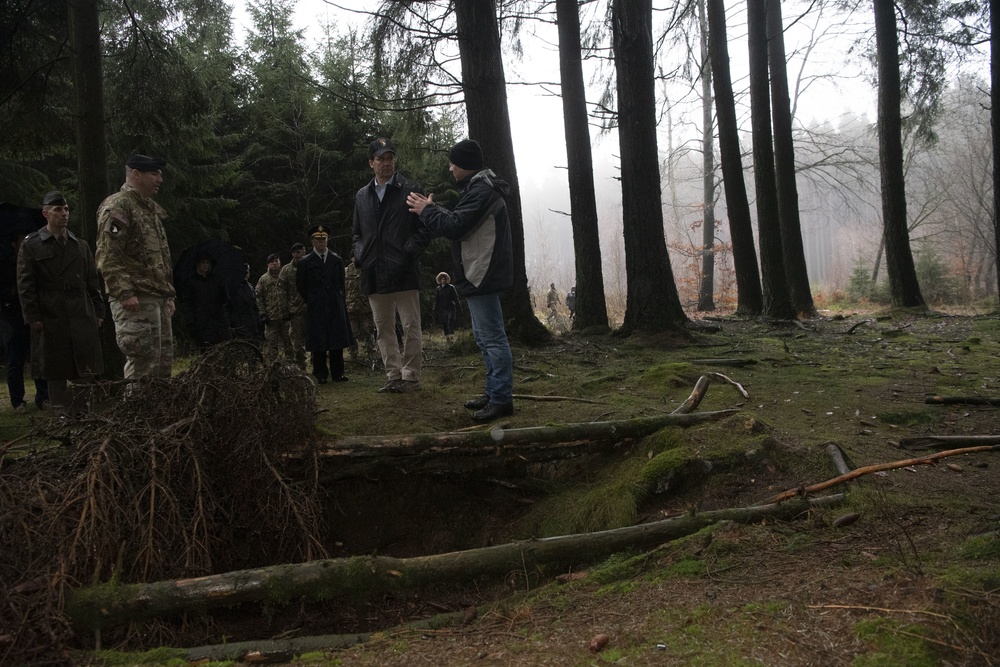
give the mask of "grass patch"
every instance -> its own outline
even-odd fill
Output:
[[[855,626],[855,632],[859,638],[874,646],[875,650],[871,653],[857,656],[852,663],[852,667],[935,667],[940,664],[934,652],[932,643],[923,638],[924,630],[919,626],[909,625],[890,619],[883,619],[864,620]]]

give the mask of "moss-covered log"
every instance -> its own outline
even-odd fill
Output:
[[[323,466],[322,476],[327,481],[363,474],[377,467],[387,465],[402,467],[409,472],[424,471],[462,471],[511,463],[538,463],[609,450],[623,443],[638,440],[669,426],[688,426],[723,419],[740,412],[734,409],[720,411],[665,415],[618,421],[577,423],[509,429],[495,428],[488,430],[436,433],[369,436],[349,436],[318,443],[318,455]],[[302,455],[292,453],[285,456],[294,458]]]
[[[437,582],[464,581],[483,576],[500,576],[513,571],[527,572],[549,565],[573,565],[598,561],[620,551],[648,548],[690,534],[721,520],[752,523],[767,519],[790,520],[815,507],[837,504],[843,496],[832,496],[810,500],[797,500],[776,505],[708,511],[626,528],[534,540],[463,551],[405,559],[377,556],[321,560],[298,564],[281,565],[174,581],[125,585],[107,585],[70,591],[66,606],[75,628],[82,632],[150,618],[250,602],[286,603],[301,599],[326,600],[342,595],[410,588]]]

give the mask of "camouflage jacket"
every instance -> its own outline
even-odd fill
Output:
[[[285,294],[288,311],[290,315],[304,314],[306,311],[306,304],[297,290],[296,271],[296,267],[294,261],[290,261],[280,269],[279,275],[279,279],[282,283]]]
[[[269,272],[265,272],[259,279],[255,291],[258,308],[262,317],[267,321],[275,321],[287,319],[289,315],[289,308],[284,284],[280,277],[272,276]]]
[[[137,295],[172,297],[176,295],[172,279],[172,260],[162,221],[166,216],[164,209],[151,199],[143,197],[126,183],[119,191],[106,198],[97,209],[98,235],[95,256],[97,267],[103,277],[110,300],[121,301]]]
[[[346,298],[345,298],[348,311],[351,316],[365,316],[371,312],[371,308],[368,299],[363,293],[361,287],[361,274],[359,270],[353,262],[348,262],[346,268],[345,284]]]

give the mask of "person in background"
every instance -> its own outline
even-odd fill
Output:
[[[261,331],[260,314],[256,302],[256,297],[254,286],[249,282],[250,270],[250,264],[243,264],[244,274],[243,279],[237,287],[229,294],[230,312],[230,325],[233,331],[233,338],[247,340],[257,343],[261,342]]]
[[[223,281],[213,273],[215,263],[211,256],[203,252],[195,258],[195,271],[181,288],[180,301],[189,333],[200,351],[232,338],[232,334],[229,323],[229,298]]]
[[[345,299],[345,268],[342,258],[328,248],[329,229],[325,224],[312,225],[308,231],[313,248],[299,263],[296,271],[297,289],[307,305],[306,318],[306,348],[311,354],[313,374],[320,385],[327,384],[329,377],[338,383],[349,380],[345,374],[343,350],[352,346],[354,341],[349,322]]]
[[[280,268],[279,278],[285,291],[289,315],[289,330],[295,365],[304,371],[306,366],[305,330],[306,314],[306,304],[298,292],[296,276],[297,265],[306,254],[305,246],[299,242],[295,242],[291,247],[292,260]]]
[[[461,309],[461,302],[455,286],[451,284],[451,279],[448,273],[440,272],[436,277],[437,286],[435,292],[435,303],[434,307],[435,319],[442,327],[448,344],[450,345],[454,343],[457,316]]]
[[[547,322],[550,326],[558,321],[558,317],[557,308],[561,301],[560,297],[553,283],[550,283],[550,289],[547,295],[546,301],[548,310]]]
[[[265,342],[268,353],[275,358],[282,354],[290,364],[294,358],[290,331],[290,320],[286,290],[280,278],[281,261],[278,253],[273,253],[267,257],[267,271],[259,278],[256,288],[257,303],[265,328]]]
[[[126,161],[125,183],[119,191],[106,198],[98,208],[98,236],[95,256],[98,268],[104,280],[116,331],[116,340],[126,359],[124,375],[128,380],[150,375],[157,377],[171,377],[173,349],[172,317],[175,311],[175,291],[172,280],[172,262],[166,234],[162,223],[167,214],[153,199],[163,182],[162,169],[166,164],[165,160],[133,153]]]
[[[14,229],[13,237],[8,246],[0,248],[0,319],[3,325],[3,341],[6,365],[6,381],[11,405],[15,413],[23,413],[27,411],[25,396],[24,369],[29,358],[31,342],[30,328],[24,321],[17,285],[17,256],[25,234],[31,230],[26,229],[22,230]],[[34,378],[34,403],[39,410],[45,409],[49,404],[47,381],[41,378]]]
[[[485,168],[482,149],[475,140],[463,140],[454,145],[449,152],[449,168],[462,194],[452,211],[433,203],[431,197],[412,192],[407,199],[410,210],[419,215],[422,223],[431,231],[452,240],[452,254],[455,267],[455,284],[459,294],[465,297],[471,319],[473,335],[482,354],[486,369],[484,394],[465,402],[465,407],[474,410],[473,420],[485,422],[513,414],[513,359],[505,329],[500,297],[501,292],[513,285],[513,259],[512,238],[505,200],[511,187],[490,169]]]
[[[377,341],[388,381],[378,392],[401,393],[419,390],[422,364],[422,336],[420,314],[420,270],[418,258],[432,237],[422,226],[418,217],[407,210],[406,199],[411,192],[422,192],[420,187],[396,171],[396,148],[390,139],[380,138],[370,143],[368,164],[375,176],[356,193],[353,223],[353,260],[361,272],[361,291],[368,297],[376,330]],[[403,330],[402,352],[396,334],[396,320],[398,314]]]
[[[25,237],[18,253],[17,276],[18,288],[24,319],[31,329],[32,345],[32,368],[35,375],[46,379],[53,410],[58,414],[75,413],[86,410],[89,392],[74,392],[68,385],[69,380],[89,385],[104,370],[99,331],[105,312],[95,260],[88,244],[68,230],[69,206],[60,192],[53,191],[46,194],[42,202],[42,213],[47,222],[45,227]]]
[[[567,295],[565,301],[569,314],[571,321],[575,316],[575,303],[576,295],[575,290],[575,286],[576,285],[572,286]]]

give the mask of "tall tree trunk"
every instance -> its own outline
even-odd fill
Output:
[[[715,226],[715,211],[714,207],[716,191],[714,151],[714,135],[712,85],[712,70],[710,62],[708,28],[705,7],[705,0],[698,0],[697,7],[699,21],[703,124],[702,135],[703,171],[703,225],[701,281],[699,292],[698,310],[703,312],[715,310],[714,298],[715,266],[714,262]]]
[[[496,0],[464,0],[455,3],[456,18],[463,84],[470,136],[482,145],[486,164],[510,184],[511,190],[506,203],[511,226],[514,260],[514,282],[503,298],[509,334],[514,338],[528,343],[549,340],[550,334],[534,315],[527,284],[523,218],[513,146],[498,22],[495,7]]]
[[[998,18],[997,0],[989,0],[990,30],[991,60],[991,118],[992,140],[993,176],[993,215],[995,238],[995,262],[998,287],[997,293],[1000,298],[1000,40],[996,28],[996,22]]]
[[[918,283],[909,237],[907,222],[901,122],[900,72],[894,0],[874,0],[878,80],[878,120],[882,201],[886,262],[893,305],[899,307],[921,307],[925,305]]]
[[[617,79],[619,141],[620,145],[627,286],[626,311],[622,331],[627,334],[638,330],[653,331],[681,329],[688,320],[682,309],[672,272],[664,234],[656,127],[656,109],[652,39],[652,0],[612,0],[612,40]]]
[[[726,33],[726,24],[724,0],[707,0],[707,13],[710,55],[718,125],[721,164],[738,294],[737,314],[744,317],[757,317],[763,312],[762,293],[743,169],[736,112],[730,70]]]
[[[747,9],[752,136],[760,254],[763,287],[764,315],[782,319],[793,319],[796,313],[790,302],[785,272],[781,225],[779,217],[771,127],[771,119],[768,77],[766,18],[766,0],[747,0]]]
[[[811,293],[801,231],[798,197],[796,183],[792,120],[783,37],[783,28],[780,0],[766,0],[767,8],[766,19],[774,136],[775,168],[782,247],[787,286],[792,307],[799,314],[813,316],[816,312]]]
[[[73,54],[73,71],[76,107],[76,150],[78,159],[79,201],[75,218],[83,236],[93,248],[97,238],[96,215],[99,204],[109,193],[108,163],[106,149],[106,130],[104,108],[99,12],[98,0],[71,0],[67,2],[68,18]],[[100,331],[105,373],[112,377],[123,377],[124,358],[117,344],[112,317],[106,317]]]
[[[565,138],[567,149],[571,217],[573,233],[576,274],[576,300],[573,327],[578,330],[593,327],[609,328],[604,288],[589,125],[583,72],[578,0],[556,0],[556,7],[559,41],[560,72]]]
[[[80,200],[76,218],[82,226],[82,234],[92,247],[96,241],[96,214],[99,204],[109,193],[108,166],[106,148],[105,117],[103,106],[103,84],[98,0],[70,0],[67,4],[70,33],[73,49],[73,68],[76,105],[76,135]]]

